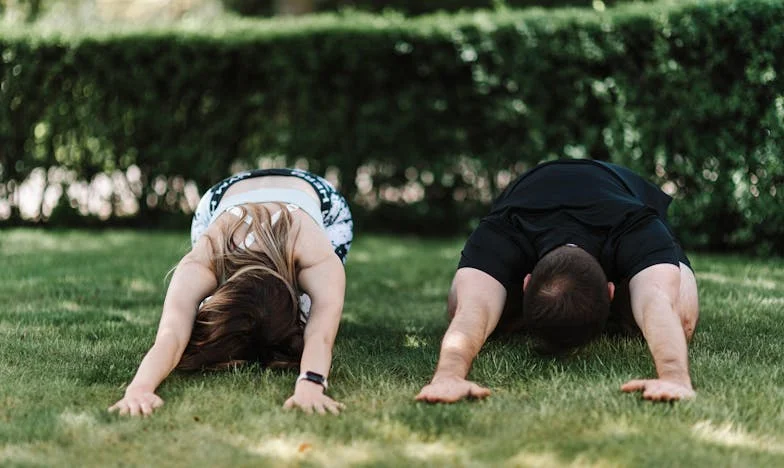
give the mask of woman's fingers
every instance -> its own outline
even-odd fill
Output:
[[[322,396],[313,400],[307,401],[298,400],[296,397],[292,396],[284,403],[283,408],[286,409],[298,408],[307,414],[313,414],[314,412],[320,415],[326,415],[328,412],[337,415],[346,407],[341,403],[337,402],[326,396]]]
[[[127,414],[128,410],[127,405],[124,401],[119,401],[109,408],[110,413],[111,412],[116,412],[120,415],[122,415]]]
[[[340,414],[341,410],[345,409],[345,405],[341,403],[332,401],[332,404],[327,406],[328,410],[333,414],[338,415]]]
[[[165,401],[153,393],[145,393],[145,394],[133,396],[126,396],[108,408],[108,412],[116,412],[122,416],[128,415],[135,416],[148,416],[154,413],[155,409],[162,407]]]

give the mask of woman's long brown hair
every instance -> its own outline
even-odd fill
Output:
[[[292,218],[286,208],[280,204],[280,218],[272,224],[269,211],[261,205],[241,205],[242,214],[218,234],[209,237],[212,254],[211,267],[220,285],[210,298],[202,304],[197,314],[190,340],[177,367],[184,370],[223,369],[255,360],[268,367],[294,367],[298,364],[303,348],[303,326],[299,319],[296,276],[293,246],[297,235],[292,232]],[[251,249],[236,245],[235,236],[246,225],[244,220],[247,215],[253,216],[247,231],[256,237]]]

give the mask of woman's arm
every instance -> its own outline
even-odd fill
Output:
[[[154,393],[158,386],[176,366],[189,340],[199,303],[202,299],[217,287],[217,282],[206,262],[207,241],[204,237],[181,261],[175,269],[166,296],[155,342],[143,359],[132,381],[126,389],[124,397],[108,409],[111,411],[118,411],[121,415],[128,414],[133,416],[151,414],[154,409],[162,405],[163,401]]]
[[[311,297],[310,315],[304,333],[304,347],[300,365],[300,373],[313,372],[327,378],[331,367],[333,345],[338,329],[344,303],[345,285],[345,271],[340,259],[334,252],[330,243],[321,232],[308,232],[306,227],[300,234],[301,243],[299,261],[301,268],[298,276],[299,286]],[[308,413],[315,412],[323,415],[327,411],[337,414],[344,406],[323,394],[325,389],[322,385],[306,380],[298,380],[295,385],[294,395],[285,402],[284,408],[298,407]]]

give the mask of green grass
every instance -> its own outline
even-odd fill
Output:
[[[166,405],[150,419],[130,419],[108,414],[105,409],[119,398],[153,338],[165,288],[163,276],[188,247],[187,236],[166,233],[0,230],[0,466],[162,465],[183,466],[457,465],[476,466],[771,466],[784,464],[784,371],[784,261],[727,256],[692,255],[701,291],[702,318],[691,349],[692,374],[699,398],[692,402],[656,405],[617,390],[626,379],[654,375],[644,342],[601,340],[568,359],[545,359],[531,353],[522,339],[490,342],[477,359],[470,377],[494,390],[486,401],[434,406],[412,402],[414,396],[431,375],[445,325],[445,296],[462,241],[360,236],[349,257],[347,302],[335,352],[330,394],[349,407],[340,417],[309,416],[279,409],[293,387],[294,374],[249,367],[230,372],[196,375],[174,374],[158,389]]]

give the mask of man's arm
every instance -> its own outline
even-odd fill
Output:
[[[645,399],[660,401],[671,401],[695,397],[689,374],[687,339],[682,318],[683,314],[679,312],[681,292],[681,272],[679,267],[671,264],[657,264],[644,269],[632,277],[629,285],[633,312],[635,320],[642,331],[652,354],[658,376],[658,379],[632,380],[623,385],[621,389],[627,392],[642,391]]]
[[[450,310],[454,305],[454,315],[442,342],[440,355],[436,370],[430,383],[421,390],[416,399],[422,401],[452,403],[468,397],[483,398],[490,394],[490,390],[464,379],[468,374],[473,360],[498,323],[505,303],[506,293],[504,286],[488,274],[473,268],[461,268],[456,273],[450,294]]]

